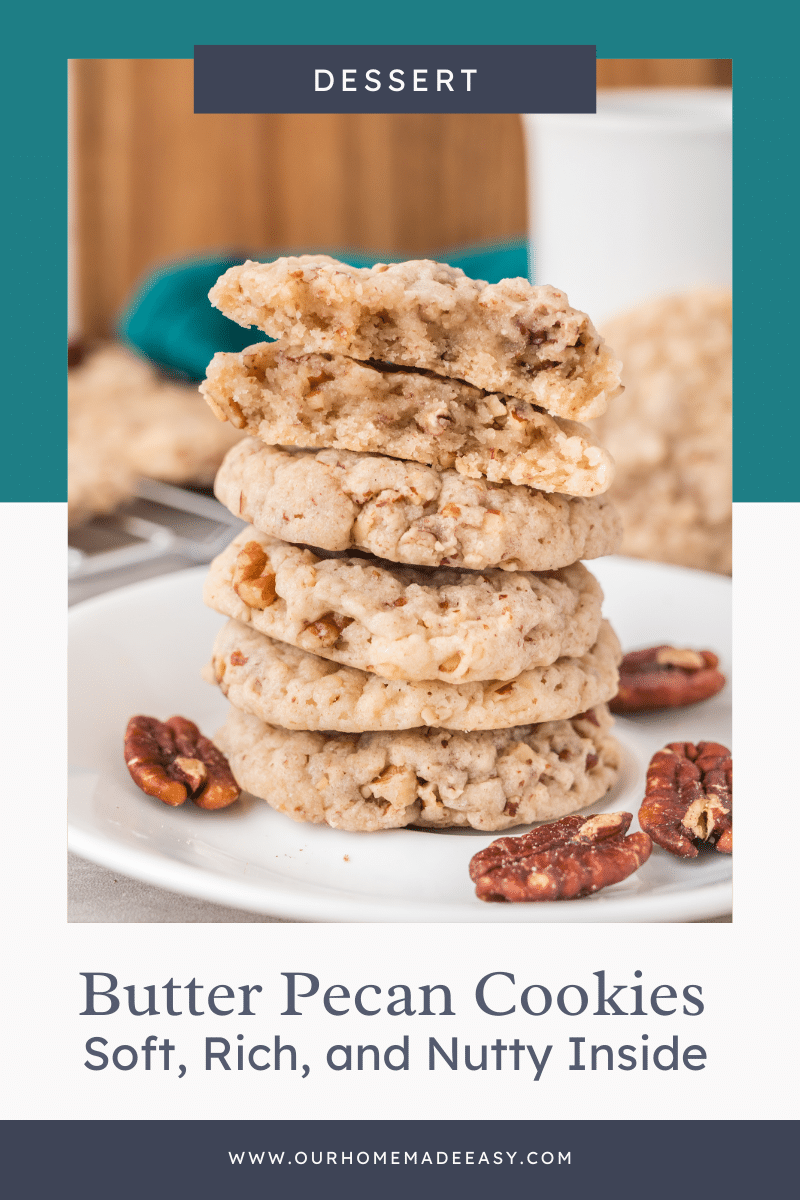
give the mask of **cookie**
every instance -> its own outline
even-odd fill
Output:
[[[497,482],[506,481],[570,495],[591,496],[605,492],[613,477],[613,462],[585,425],[544,414],[526,401],[489,393],[458,380],[380,365],[360,363],[342,354],[304,353],[300,348],[262,342],[238,353],[216,353],[201,389],[216,415],[269,444],[375,452]]]
[[[119,344],[107,344],[93,351],[68,374],[69,421],[68,432],[69,476],[69,519],[71,526],[108,511],[133,497],[139,477],[147,477],[175,484],[187,483],[210,484],[226,452],[242,437],[237,431],[214,420],[195,386],[165,379],[148,363]]]
[[[652,301],[614,319],[606,329],[623,358],[625,391],[597,427],[617,462],[617,476],[611,493],[623,514],[625,529],[623,554],[727,573],[731,572],[732,482],[732,319],[730,290],[699,289]]]
[[[438,681],[418,682],[390,680],[333,662],[271,638],[233,619],[217,634],[211,662],[203,674],[209,682],[217,682],[234,706],[281,728],[354,732],[412,729],[423,725],[465,730],[489,730],[568,718],[611,699],[616,692],[621,651],[616,637],[607,621],[602,623],[596,643],[584,656],[558,659],[554,664],[525,671],[512,680],[455,684]]]
[[[602,588],[581,563],[548,574],[485,572],[400,566],[357,554],[339,556],[282,542],[251,527],[241,532],[211,565],[203,594],[206,605],[267,635],[323,657],[390,679],[416,681],[437,679],[452,683],[494,679],[509,680],[531,667],[549,665],[564,656],[577,657],[587,652],[596,640],[601,620]]]
[[[282,258],[263,264],[249,261],[229,269],[214,285],[208,297],[224,314],[244,326],[255,325],[268,334],[309,351],[345,354],[361,361],[371,360],[429,371],[530,402],[555,415],[581,421],[600,415],[619,388],[620,364],[584,314],[570,307],[564,293],[550,286],[534,287],[521,277],[490,285],[467,277],[461,270],[426,260],[357,269],[323,255]]]
[[[537,492],[523,486],[491,484],[409,462],[346,451],[288,452],[247,438],[227,454],[215,481],[216,496],[234,513],[275,537],[330,550],[362,549],[390,561],[427,566],[446,565],[480,570],[496,566],[505,570],[547,571],[617,551],[622,534],[619,516],[605,497],[575,498]]]
[[[548,821],[598,801],[618,779],[621,749],[608,732],[613,722],[606,707],[601,704],[590,713],[566,720],[477,733],[455,733],[441,729],[417,729],[396,733],[346,734],[292,731],[272,726],[234,708],[214,740],[227,757],[239,785],[295,820],[326,824],[339,829],[370,832],[413,825],[431,828],[459,826],[494,832],[531,821]]]

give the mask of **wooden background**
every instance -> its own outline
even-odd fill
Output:
[[[525,234],[526,192],[521,122],[515,115],[194,115],[191,60],[79,60],[73,65],[72,85],[79,325],[87,338],[107,336],[133,286],[152,265],[178,256],[232,249],[243,252],[340,247],[420,256],[458,245]],[[730,60],[599,60],[597,86],[731,86]]]

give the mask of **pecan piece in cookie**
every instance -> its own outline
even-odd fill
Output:
[[[262,610],[270,606],[276,598],[275,574],[264,570],[267,565],[267,556],[259,542],[252,540],[243,546],[235,561],[231,582],[235,592],[249,608]]]
[[[470,876],[476,884],[476,897],[488,901],[536,901],[570,899],[589,895],[626,878],[647,860],[651,851],[651,840],[647,834],[639,832],[626,836],[633,814],[620,812],[600,814],[589,818],[572,815],[539,827],[518,838],[501,838],[475,855],[470,864]]]
[[[711,697],[724,688],[725,678],[718,669],[718,657],[711,651],[697,651],[664,645],[629,653],[624,656],[620,668],[620,680],[618,694],[610,703],[610,708],[618,714],[689,705]]]
[[[189,797],[201,808],[212,810],[227,807],[239,797],[240,789],[232,774],[226,757],[211,741],[203,736],[196,725],[183,717],[175,716],[164,722],[140,714],[130,719],[126,730],[124,744],[125,761],[132,778],[140,789],[171,806],[180,806]]]
[[[653,756],[647,773],[646,794],[639,811],[640,825],[658,845],[673,854],[685,858],[698,856],[698,843],[711,845],[723,853],[732,853],[732,753],[723,745],[711,742],[689,743],[676,742],[669,744]]]
[[[313,651],[319,649],[328,649],[336,645],[344,629],[354,623],[353,619],[332,611],[324,614],[317,620],[309,623],[304,626],[297,638],[298,644],[302,648]]]

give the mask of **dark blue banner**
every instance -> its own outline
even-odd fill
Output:
[[[204,46],[194,46],[194,113],[502,113],[535,112],[592,113],[596,111],[596,55],[594,46]]]
[[[3,1191],[10,1197],[80,1196],[86,1200],[141,1200],[142,1196],[204,1198],[290,1196],[295,1200],[319,1200],[319,1196],[397,1200],[440,1200],[442,1195],[458,1194],[459,1200],[485,1200],[485,1196],[554,1197],[563,1200],[612,1197],[616,1200],[706,1200],[710,1197],[784,1196],[794,1189],[793,1145],[798,1130],[795,1122],[717,1121],[224,1121],[43,1121],[6,1122],[2,1127]]]

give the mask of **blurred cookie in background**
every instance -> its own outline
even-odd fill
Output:
[[[601,332],[622,361],[624,391],[593,427],[616,461],[617,474],[609,494],[623,515],[624,529],[622,554],[730,574],[731,566],[732,467],[732,307],[729,289],[698,289],[643,304],[608,321]]]
[[[134,495],[138,478],[144,477],[175,484],[210,485],[227,450],[241,437],[240,432],[216,420],[194,385],[168,379],[147,362],[119,343],[106,343],[84,353],[71,348],[68,379],[69,413],[68,453],[69,459],[69,522],[72,527],[96,515],[107,513]]]

